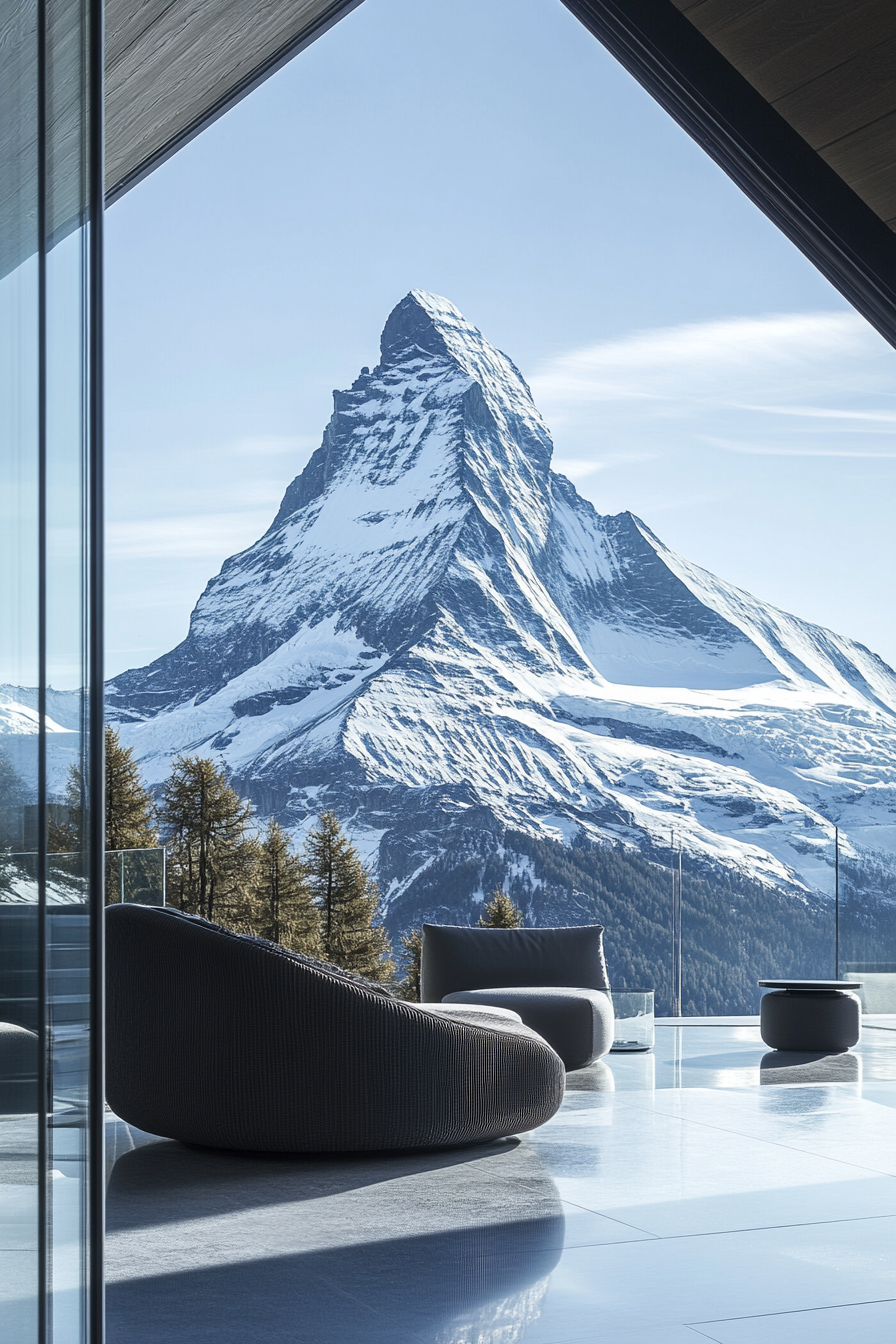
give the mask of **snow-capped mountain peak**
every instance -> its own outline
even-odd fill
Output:
[[[185,642],[153,664],[117,677],[108,688],[110,714],[136,749],[150,783],[160,783],[178,751],[208,753],[225,763],[262,809],[297,827],[320,806],[331,805],[366,834],[389,891],[405,891],[452,816],[472,814],[525,834],[654,850],[674,827],[691,854],[770,883],[813,888],[836,820],[881,843],[896,830],[896,674],[864,647],[772,608],[674,554],[632,513],[603,517],[550,467],[552,441],[521,374],[449,301],[415,289],[394,308],[383,330],[380,362],[334,396],[334,412],[319,447],[287,490],[275,521],[255,545],[228,560],[198,600]]]

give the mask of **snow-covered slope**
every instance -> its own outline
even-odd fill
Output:
[[[253,546],[228,560],[198,600],[185,642],[146,668],[122,674],[108,686],[109,715],[136,750],[149,782],[159,784],[178,752],[210,754],[227,765],[261,810],[297,827],[326,804],[352,822],[394,897],[444,852],[446,829],[463,816],[564,842],[620,843],[650,853],[667,844],[673,829],[692,856],[789,889],[827,889],[834,822],[859,846],[896,847],[896,674],[864,647],[763,604],[675,555],[634,515],[600,516],[551,465],[551,438],[517,369],[444,299],[414,290],[388,316],[379,364],[340,393],[320,447],[289,487],[270,530]]]
[[[27,795],[33,794],[37,786],[37,748],[39,725],[37,689],[0,684],[0,751],[12,766]],[[46,699],[46,733],[48,782],[51,793],[62,794],[70,767],[79,762],[80,728],[83,701],[80,691],[58,691],[49,688]]]

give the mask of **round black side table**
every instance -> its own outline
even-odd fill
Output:
[[[765,1044],[776,1050],[833,1053],[847,1051],[859,1041],[861,1026],[861,1003],[855,992],[863,982],[818,980],[777,980],[765,979],[758,981],[759,986],[771,991],[763,996],[760,1007],[760,1033]]]

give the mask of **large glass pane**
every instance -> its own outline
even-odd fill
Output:
[[[42,1016],[39,999],[38,892],[36,865],[25,865],[19,856],[34,845],[39,740],[36,690],[39,680],[38,609],[39,561],[39,310],[40,278],[37,251],[37,141],[38,52],[34,5],[3,4],[0,31],[0,114],[2,166],[0,172],[0,429],[0,561],[5,579],[0,600],[0,1185],[0,1312],[10,1337],[28,1344],[39,1339],[42,1166],[40,1117],[38,1111]]]
[[[93,859],[90,799],[96,785],[90,762],[91,717],[102,713],[92,688],[100,684],[101,670],[91,656],[96,524],[92,503],[99,465],[95,304],[99,222],[90,220],[91,174],[96,157],[88,73],[101,34],[87,0],[54,0],[29,4],[2,2],[0,14],[0,440],[2,451],[0,543],[5,580],[0,611],[0,1157],[3,1320],[11,1340],[72,1344],[99,1339],[101,1315],[95,1284],[100,1228],[93,1188],[100,1173],[92,1160],[104,1112],[98,1078],[96,915],[102,906],[102,859]]]

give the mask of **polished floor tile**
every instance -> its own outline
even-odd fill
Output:
[[[878,1175],[853,1164],[700,1122],[702,1113],[713,1110],[714,1093],[689,1092],[688,1117],[632,1107],[604,1106],[599,1112],[577,1111],[563,1113],[527,1139],[544,1162],[564,1200],[600,1212],[657,1236],[672,1236],[832,1219],[896,1214],[896,1178]]]
[[[704,1323],[692,1327],[696,1334],[719,1344],[841,1344],[845,1338],[854,1338],[866,1344],[896,1339],[896,1298],[887,1301],[862,1303],[797,1312]]]
[[[109,1344],[245,1344],[260,1338],[275,1344],[613,1344],[742,1344],[825,1343],[852,1329],[868,1344],[890,1344],[896,1295],[896,1033],[866,1033],[855,1056],[767,1063],[756,1026],[659,1027],[655,1055],[613,1056],[572,1076],[562,1110],[551,1122],[521,1139],[448,1153],[274,1158],[202,1152],[129,1129],[113,1118],[107,1128],[109,1180]]]
[[[729,1027],[704,1025],[672,1027],[658,1024],[654,1051],[641,1055],[610,1054],[598,1065],[570,1077],[574,1090],[644,1091],[645,1086],[659,1089],[700,1088],[727,1089],[790,1083],[896,1080],[896,1030],[865,1026],[859,1045],[851,1053],[811,1059],[807,1056],[784,1058],[764,1045],[757,1025]],[[605,1068],[613,1077],[606,1079]]]
[[[0,1250],[0,1338],[10,1343],[37,1339],[38,1297],[37,1271],[32,1247],[16,1250]]]
[[[763,1090],[740,1092],[659,1091],[649,1100],[650,1110],[732,1136],[741,1135],[772,1143],[788,1150],[848,1164],[856,1170],[896,1176],[896,1149],[893,1142],[893,1108],[856,1095],[850,1086],[826,1086],[776,1089],[770,1094]]]
[[[542,1303],[539,1320],[525,1336],[527,1344],[590,1344],[597,1338],[615,1344],[664,1344],[668,1340],[699,1338],[690,1326],[705,1321],[790,1313],[896,1296],[896,1218],[769,1230],[688,1238],[663,1238],[637,1244],[568,1250],[557,1265]],[[889,1336],[867,1335],[864,1344],[885,1344]]]
[[[862,1094],[863,1098],[874,1101],[880,1104],[896,1108],[896,1081],[884,1081],[866,1080],[862,1086]]]
[[[0,1251],[17,1251],[25,1249],[36,1249],[38,1229],[38,1185],[0,1184]]]

